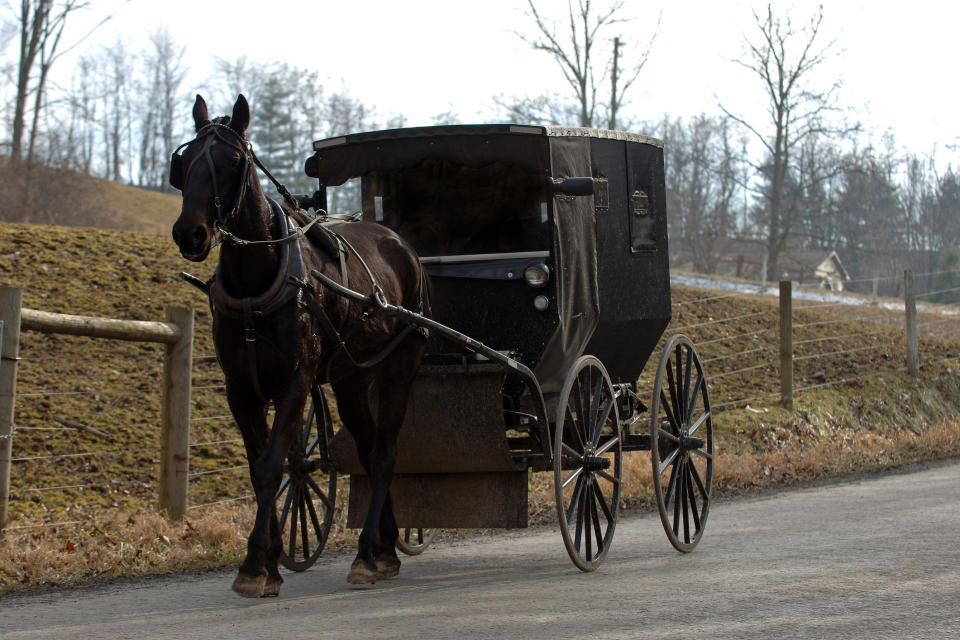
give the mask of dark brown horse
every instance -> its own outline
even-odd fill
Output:
[[[417,256],[403,240],[385,227],[365,222],[340,222],[328,226],[344,249],[345,260],[318,248],[299,234],[279,205],[265,198],[258,179],[256,159],[244,135],[251,117],[246,99],[240,95],[230,116],[211,120],[204,100],[198,95],[192,112],[197,134],[171,162],[171,183],[183,190],[182,212],[173,227],[173,238],[186,260],[202,262],[219,240],[224,240],[215,274],[208,286],[213,314],[213,333],[217,356],[225,375],[228,404],[243,436],[257,502],[257,513],[245,557],[232,588],[243,597],[278,595],[282,580],[277,566],[282,544],[274,503],[286,458],[314,381],[331,382],[343,424],[351,432],[374,489],[348,582],[363,583],[397,575],[400,565],[394,546],[398,536],[389,491],[395,461],[397,436],[405,413],[409,390],[425,347],[426,337],[415,330],[394,341],[406,327],[394,319],[345,302],[310,275],[315,269],[336,281],[344,282],[344,268],[350,287],[370,295],[378,288],[390,303],[415,308],[425,306],[424,278]],[[373,366],[355,364],[373,361],[391,345],[390,354]],[[271,427],[266,418],[269,403],[275,406],[275,418]]]

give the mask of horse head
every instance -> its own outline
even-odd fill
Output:
[[[203,261],[212,249],[218,228],[234,217],[242,203],[255,168],[252,163],[245,133],[250,120],[249,106],[244,96],[240,94],[233,108],[232,116],[210,119],[205,101],[198,94],[193,109],[196,137],[178,148],[172,156],[169,173],[170,184],[181,191],[183,199],[181,212],[172,229],[173,238],[184,258],[197,262]]]

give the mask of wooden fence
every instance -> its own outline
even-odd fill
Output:
[[[190,307],[167,307],[165,321],[138,321],[100,318],[47,312],[22,308],[22,294],[19,289],[2,287],[0,291],[0,344],[2,356],[0,360],[0,528],[8,521],[10,476],[18,355],[21,329],[106,339],[161,343],[165,344],[162,381],[160,476],[158,490],[160,505],[172,519],[180,519],[186,511],[189,462],[189,437],[194,313]]]

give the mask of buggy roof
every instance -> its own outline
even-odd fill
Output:
[[[548,153],[552,138],[589,138],[612,139],[663,147],[662,141],[651,137],[627,132],[580,127],[540,126],[508,124],[456,125],[404,128],[351,134],[319,140],[313,143],[314,154],[306,162],[306,174],[329,186],[339,185],[351,178],[378,170],[394,170],[416,165],[430,157],[441,157],[468,166],[477,167],[500,161],[505,161],[531,171],[545,171],[549,168]]]

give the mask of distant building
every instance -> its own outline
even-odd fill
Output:
[[[816,282],[820,288],[835,291],[843,291],[845,282],[851,279],[836,252],[832,250],[828,251],[810,251],[782,252],[779,258],[779,264],[783,266],[795,265],[802,275],[799,279],[800,284],[811,284]]]
[[[673,267],[681,269],[688,268],[694,271],[758,281],[764,280],[764,265],[778,279],[791,280],[803,285],[815,285],[827,290],[840,291],[845,290],[845,283],[851,278],[835,250],[789,250],[780,253],[777,264],[766,265],[766,248],[761,243],[732,240],[726,240],[718,247],[717,258],[707,261],[696,261],[681,251],[674,255]]]

